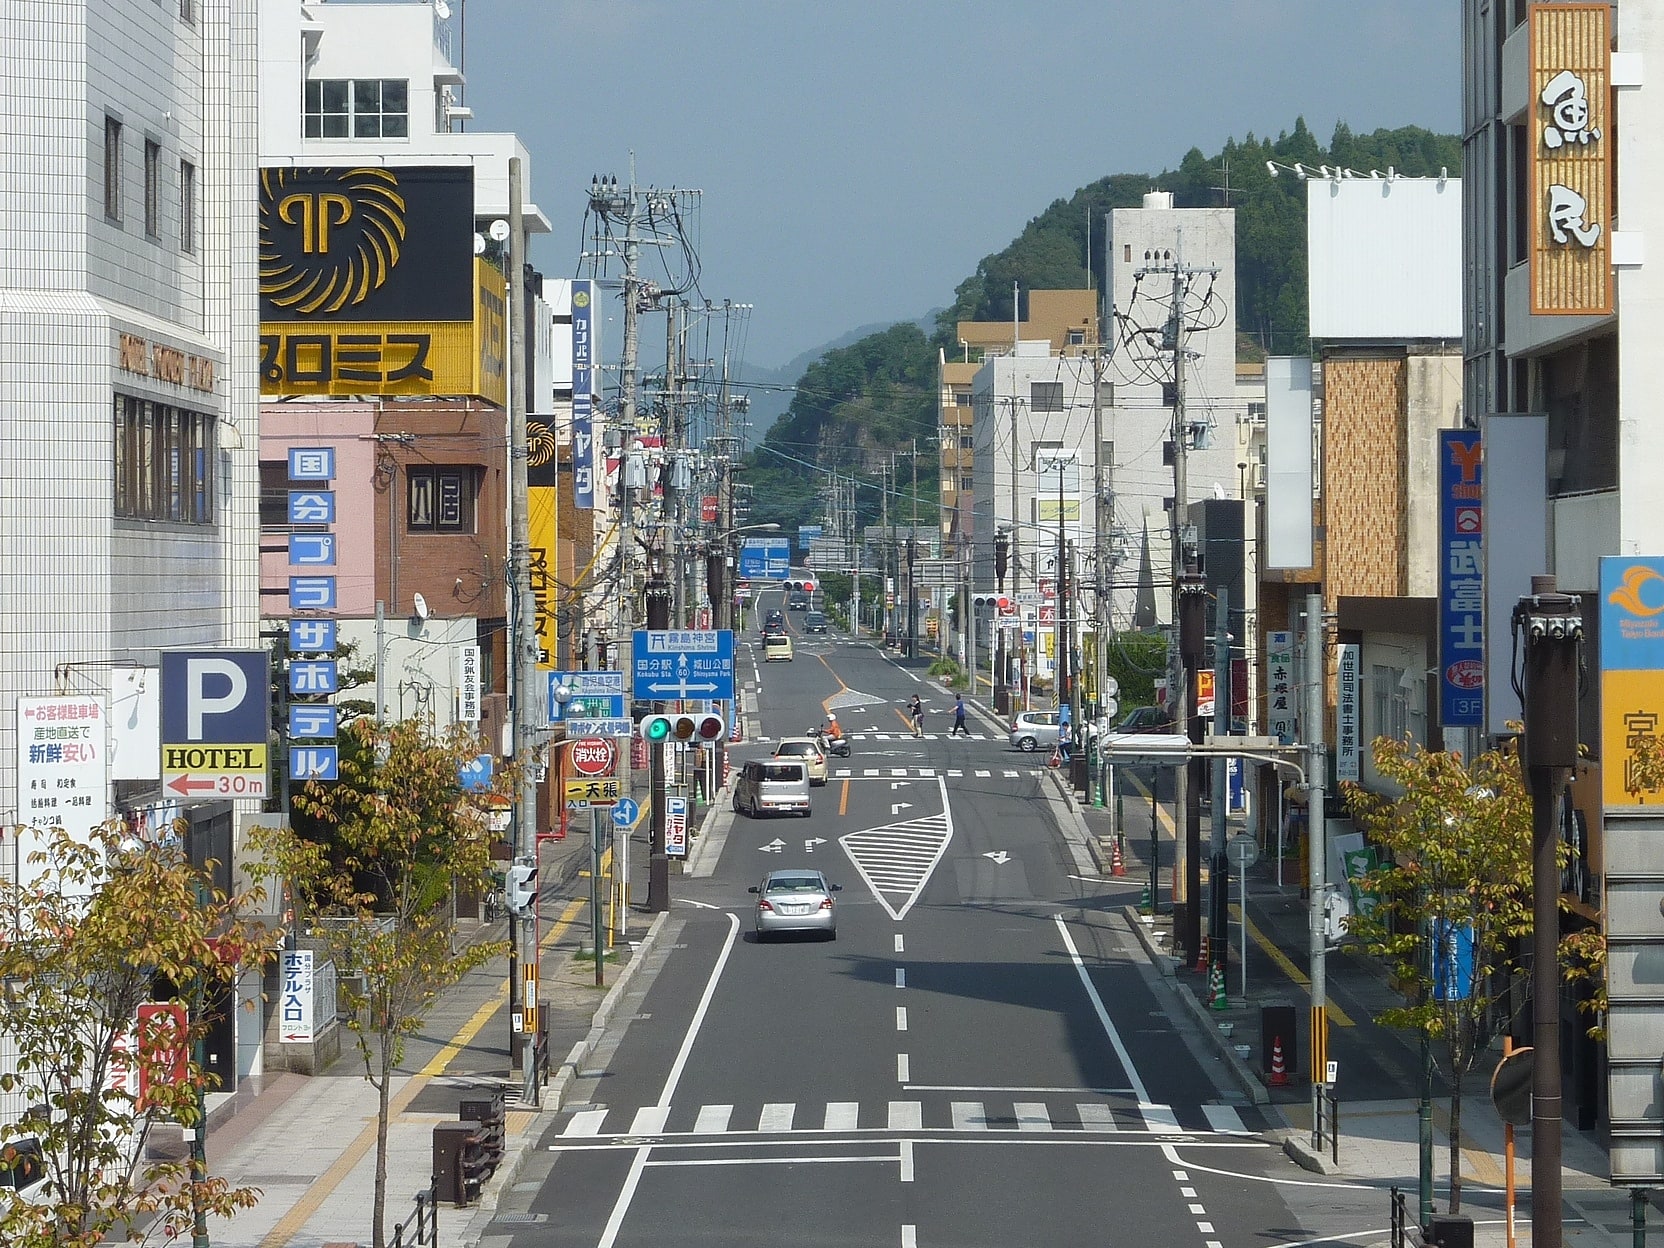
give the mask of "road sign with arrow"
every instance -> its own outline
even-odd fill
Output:
[[[693,698],[728,701],[734,698],[734,646],[732,630],[638,630],[633,633],[632,670],[634,696],[638,699],[664,700]]]

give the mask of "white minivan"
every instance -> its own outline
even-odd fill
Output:
[[[810,781],[808,767],[803,760],[786,758],[771,758],[745,762],[736,781],[733,798],[733,809],[754,818],[766,813],[796,812],[806,816],[810,815]]]

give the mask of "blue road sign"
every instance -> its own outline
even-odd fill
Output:
[[[546,709],[549,724],[556,724],[579,718],[587,719],[620,718],[626,716],[624,674],[618,671],[578,671],[548,671]],[[570,693],[564,704],[556,695],[563,686]]]
[[[790,538],[743,539],[740,551],[739,575],[742,579],[787,580],[790,575]]]
[[[728,630],[638,630],[633,633],[632,673],[634,697],[653,700],[694,699],[732,700],[734,693],[734,657],[733,632]]]
[[[612,806],[612,819],[615,825],[620,828],[628,828],[633,826],[639,817],[640,812],[638,804],[631,798],[621,798]]]

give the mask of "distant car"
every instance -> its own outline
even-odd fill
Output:
[[[828,940],[836,940],[836,902],[833,894],[841,890],[841,885],[831,884],[820,871],[809,869],[788,869],[769,872],[759,884],[748,891],[757,895],[754,924],[758,940],[778,932],[795,931],[819,932]]]
[[[782,739],[777,745],[772,756],[776,759],[799,759],[807,765],[811,784],[816,786],[825,785],[828,781],[828,768],[826,756],[819,742],[810,737],[793,737]]]
[[[803,629],[806,634],[825,634],[828,630],[826,616],[820,611],[808,611],[805,616],[803,622]]]
[[[1014,747],[1027,753],[1042,747],[1053,748],[1059,743],[1059,716],[1057,712],[1023,711],[1013,717],[1008,730],[1008,742]]]
[[[797,591],[790,594],[788,598],[787,606],[789,610],[798,611],[806,611],[811,603],[808,593]]]
[[[1172,723],[1165,710],[1158,706],[1143,706],[1130,709],[1108,730],[1113,734],[1136,733],[1168,733],[1173,731]]]
[[[779,609],[771,609],[766,613],[763,624],[763,630],[766,634],[773,628],[785,629],[785,616]]]
[[[783,632],[766,634],[763,641],[765,661],[792,661],[794,656],[791,638]]]

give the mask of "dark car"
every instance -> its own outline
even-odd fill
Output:
[[[806,611],[810,604],[810,598],[808,594],[800,591],[790,593],[788,600],[788,609],[795,611]]]
[[[827,621],[824,613],[817,611],[808,611],[804,617],[803,626],[805,633],[814,634],[823,634],[827,632]]]
[[[1167,733],[1173,731],[1169,717],[1163,708],[1156,706],[1144,706],[1130,709],[1109,729],[1112,734],[1136,733]]]
[[[785,626],[785,618],[783,612],[777,609],[767,611],[762,627],[763,634],[775,631],[783,631]]]

